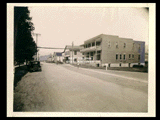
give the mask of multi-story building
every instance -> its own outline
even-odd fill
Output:
[[[81,52],[79,51],[84,48],[82,47],[84,46],[78,46],[66,45],[66,46],[63,52],[62,53],[63,59],[64,57],[63,62],[68,63],[78,63],[76,62],[81,61],[83,56]]]
[[[63,62],[63,57],[61,52],[54,52],[53,57],[54,62],[59,62],[57,61],[62,62]]]
[[[121,38],[117,36],[101,34],[99,35],[83,42],[85,43],[82,45],[84,48],[79,51],[84,55],[83,58],[85,61],[89,61],[90,65],[91,64],[95,66],[103,66],[105,65],[109,67],[120,67],[118,66],[126,67],[130,66],[131,67],[135,64],[143,64],[145,63],[144,58],[145,60],[145,42],[140,41],[136,41],[132,39],[126,38]],[[88,62],[84,62],[87,63],[89,63]]]

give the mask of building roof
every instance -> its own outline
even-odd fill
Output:
[[[67,50],[65,49],[74,50],[80,50],[84,48],[82,46],[78,46],[66,45],[66,46],[63,52],[61,53],[63,53]]]
[[[139,43],[137,42],[144,43],[146,42],[144,41],[142,41],[134,40],[132,41]]]
[[[58,56],[62,56],[62,52],[54,52],[54,57],[55,55]]]
[[[62,53],[56,53],[57,56],[62,56]]]
[[[118,40],[133,40],[135,42],[143,42],[145,41],[140,41],[134,40],[131,38],[126,38],[120,37],[116,35],[109,35],[105,34],[102,34],[98,35],[94,37],[84,41],[84,44],[83,44],[79,46],[83,46],[88,43],[94,42],[96,40],[97,41],[101,41],[102,36],[107,36],[116,37],[120,39]]]
[[[120,37],[117,39],[120,41],[132,41],[134,40],[130,38],[126,38]]]
[[[94,40],[98,41],[102,41],[101,37],[102,39],[102,36],[106,35],[104,36],[106,36],[119,37],[115,35],[113,35],[101,34],[99,35],[98,35],[85,41],[84,40],[84,44],[90,43],[96,41]]]
[[[96,38],[97,40],[96,41],[99,40],[100,38],[103,34],[99,34],[101,35],[98,35],[94,37],[84,41],[85,45],[87,43],[94,42]]]

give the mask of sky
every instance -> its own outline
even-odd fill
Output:
[[[117,36],[127,38],[131,38],[134,40],[141,41],[145,41],[145,44],[148,44],[149,30],[149,12],[144,8],[134,8],[106,7],[73,7],[51,6],[31,6],[29,7],[30,13],[30,17],[32,17],[32,21],[34,25],[35,29],[35,30],[32,32],[41,34],[38,38],[38,46],[45,47],[65,48],[66,45],[71,45],[73,40],[74,44],[75,45],[79,45],[83,44],[85,40],[89,39],[96,36],[100,34],[117,35]],[[39,52],[40,56],[45,55],[47,55],[54,52],[61,52],[64,50],[62,49],[39,49]],[[35,35],[33,39],[36,39]]]

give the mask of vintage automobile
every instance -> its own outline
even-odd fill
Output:
[[[42,69],[41,68],[40,61],[33,61],[31,62],[30,62],[28,67],[30,72],[37,71],[41,71]]]

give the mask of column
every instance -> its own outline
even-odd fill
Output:
[[[95,56],[95,60],[97,60],[97,51],[96,42],[95,40],[95,45],[96,51]]]

